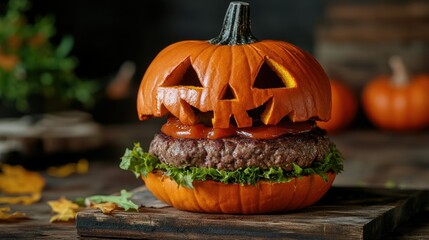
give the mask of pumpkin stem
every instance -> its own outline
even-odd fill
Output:
[[[404,63],[401,57],[395,55],[391,57],[390,56],[389,62],[392,72],[392,78],[391,76],[392,81],[395,86],[402,86],[407,84],[409,80],[409,77]]]
[[[257,41],[257,39],[253,36],[251,32],[250,21],[250,4],[245,2],[238,2],[231,2],[227,10],[221,32],[218,37],[209,40],[209,43],[213,44],[222,45],[236,45],[249,44]]]

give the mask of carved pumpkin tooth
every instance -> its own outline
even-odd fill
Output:
[[[192,125],[196,124],[197,120],[194,112],[190,105],[186,102],[182,100],[180,102],[180,109],[179,120],[183,123],[187,125]]]
[[[241,111],[241,115],[234,115],[235,127],[236,125],[239,129],[240,128],[244,126],[248,126],[253,124],[253,121],[251,117],[249,117],[246,111]]]

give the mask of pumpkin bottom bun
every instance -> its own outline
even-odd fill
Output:
[[[314,204],[322,198],[332,185],[336,175],[335,173],[328,173],[325,180],[318,175],[311,175],[294,178],[287,182],[280,183],[265,181],[261,181],[254,185],[226,184],[210,180],[200,181],[193,181],[193,189],[191,189],[179,186],[176,182],[168,177],[163,172],[155,171],[142,178],[145,182],[146,186],[156,198],[180,210],[195,212],[199,212],[229,214],[262,214],[283,212],[305,208]]]

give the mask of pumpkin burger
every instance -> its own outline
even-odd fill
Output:
[[[140,120],[167,115],[167,121],[152,141],[147,153],[137,143],[132,150],[127,149],[122,159],[121,168],[132,171],[138,176],[142,176],[146,186],[157,198],[181,210],[216,213],[256,214],[291,210],[306,207],[315,203],[328,191],[336,175],[342,170],[342,158],[323,130],[316,127],[315,120],[329,120],[331,105],[329,80],[318,62],[306,52],[287,42],[267,40],[257,41],[250,32],[249,4],[241,2],[232,2],[228,9],[220,35],[208,41],[184,41],[173,44],[161,51],[148,68],[142,80],[137,97],[137,108]]]

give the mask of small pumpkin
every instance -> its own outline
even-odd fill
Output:
[[[429,124],[429,76],[425,75],[409,76],[401,58],[397,56],[392,56],[389,62],[392,70],[392,76],[384,75],[380,76],[369,82],[364,88],[362,94],[362,100],[363,108],[369,120],[376,126],[382,129],[397,131],[407,131],[421,129],[425,127]]]
[[[320,121],[316,124],[329,132],[337,132],[345,129],[351,124],[355,117],[357,113],[358,107],[358,102],[356,96],[352,90],[345,84],[337,80],[331,79],[331,92],[332,102],[331,117],[328,121],[324,122]]]
[[[158,117],[171,114],[178,118],[183,124],[194,125],[200,121],[199,113],[210,114],[211,123],[214,128],[229,128],[232,121],[238,128],[251,127],[256,120],[260,120],[264,125],[274,125],[284,118],[290,118],[293,122],[306,121],[310,119],[329,120],[331,104],[329,80],[319,63],[309,54],[297,47],[289,43],[281,41],[265,40],[259,41],[251,34],[250,27],[249,14],[241,8],[229,9],[219,36],[208,41],[184,41],[173,44],[162,50],[151,63],[142,79],[137,98],[137,106],[139,117],[142,121],[153,116]]]
[[[223,213],[234,214],[257,214],[286,211],[298,209],[310,206],[317,202],[328,190],[331,186],[334,180],[336,175],[332,173],[327,174],[327,181],[323,180],[322,177],[316,174],[293,179],[289,182],[280,183],[270,182],[258,182],[257,185],[226,184],[209,180],[203,181],[193,181],[193,189],[180,186],[173,180],[159,172],[151,172],[146,177],[142,177],[145,182],[146,187],[159,199],[181,210],[197,212]]]

